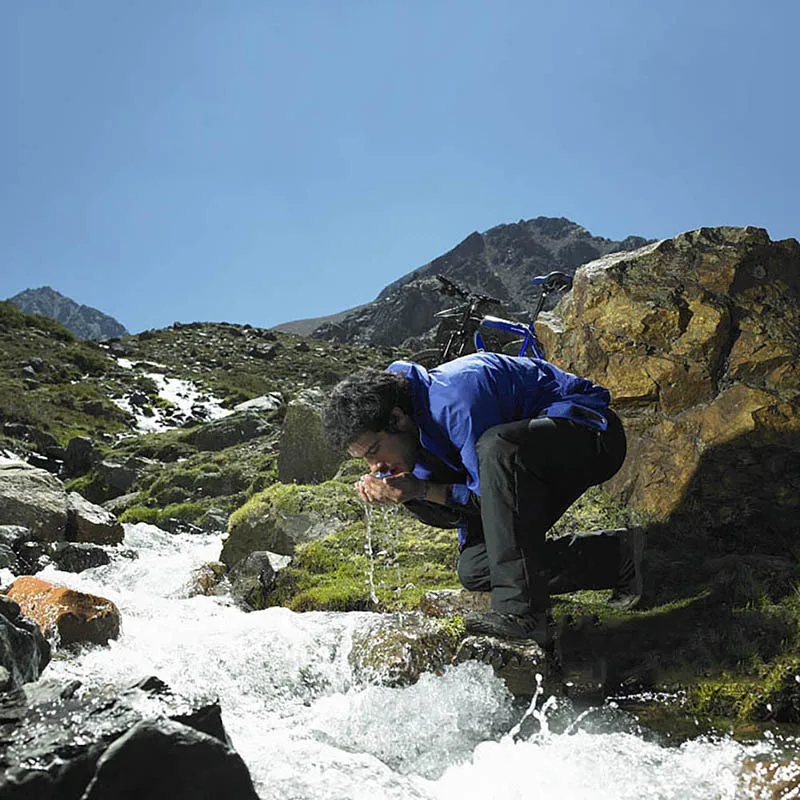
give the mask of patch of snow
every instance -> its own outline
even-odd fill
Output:
[[[141,406],[132,404],[129,397],[112,399],[117,406],[134,417],[138,432],[161,432],[177,428],[190,419],[210,421],[228,416],[234,412],[223,408],[219,399],[201,390],[191,381],[168,377],[164,374],[143,372],[144,376],[151,379],[157,386],[158,396],[170,402],[176,409],[170,414],[159,408],[147,407],[147,414]],[[150,362],[132,362],[128,359],[118,358],[117,363],[127,370],[145,364],[149,366],[167,369],[163,365]]]
[[[24,463],[24,459],[11,451],[3,449],[0,449],[0,464]]]

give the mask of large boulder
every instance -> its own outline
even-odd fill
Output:
[[[71,492],[68,496],[68,521],[66,533],[66,538],[71,541],[94,544],[117,544],[122,542],[124,537],[124,529],[113,513],[88,501],[76,492]]]
[[[111,744],[98,760],[95,773],[83,796],[83,800],[103,800],[107,798],[146,797],[150,800],[216,800],[221,797],[239,800],[257,800],[251,777],[241,757],[226,742],[181,723],[167,719],[148,719],[141,721]]]
[[[21,462],[0,464],[0,519],[3,523],[21,526],[29,529],[32,536],[44,541],[56,541],[65,539],[67,519],[67,494],[63,485],[59,480],[45,470],[36,468]]]
[[[0,697],[2,716],[0,723],[0,796],[9,800],[59,800],[63,798],[230,798],[234,800],[255,800],[255,794],[245,765],[230,746],[217,702],[193,703],[174,695],[162,681],[151,676],[123,689],[108,687],[81,690],[78,680],[67,684],[45,681],[26,685],[23,690]]]
[[[278,476],[280,481],[286,483],[296,482],[310,484],[322,482],[334,476],[343,460],[343,454],[329,446],[324,435],[320,410],[325,400],[325,395],[320,391],[307,390],[289,403],[284,421],[279,443]]]
[[[106,644],[110,639],[119,637],[121,618],[119,610],[113,602],[104,598],[53,584],[32,576],[24,576],[17,579],[8,590],[7,595],[19,605],[23,613],[37,623],[45,634],[56,638],[61,645],[83,642]]]
[[[250,409],[237,412],[228,416],[201,425],[186,434],[186,441],[205,451],[219,451],[250,440],[257,437],[266,435],[272,431],[272,427],[262,414],[255,410]]]
[[[329,481],[315,487],[275,484],[255,496],[230,516],[228,534],[219,559],[230,568],[254,551],[266,551],[281,555],[293,555],[298,545],[319,539],[362,517],[363,511],[350,485],[339,481]]]
[[[719,228],[694,231],[629,252],[606,256],[577,270],[571,295],[536,325],[551,361],[609,388],[629,434],[629,454],[624,467],[607,486],[614,494],[659,521],[680,513],[693,515],[714,528],[757,523],[760,529],[792,533],[800,506],[800,329],[800,244],[793,239],[773,243],[764,230],[753,228]]]

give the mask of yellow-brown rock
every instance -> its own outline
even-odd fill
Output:
[[[714,526],[757,519],[762,526],[789,530],[800,508],[800,245],[795,239],[774,242],[759,228],[714,228],[690,232],[633,251],[609,255],[577,270],[572,291],[553,312],[536,323],[551,361],[609,388],[629,434],[629,458],[608,488],[626,502],[657,519],[667,519],[677,513],[702,511],[704,522]]]
[[[104,598],[56,585],[32,576],[23,576],[14,581],[6,594],[20,605],[23,614],[35,621],[48,637],[56,637],[61,645],[82,642],[104,644],[119,635],[121,618],[119,610],[113,602]]]

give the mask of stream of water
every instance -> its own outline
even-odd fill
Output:
[[[769,755],[777,745],[769,738],[747,746],[728,739],[699,739],[667,747],[638,731],[628,716],[609,708],[587,713],[557,735],[548,728],[548,711],[536,710],[543,722],[540,731],[524,738],[517,735],[522,712],[486,664],[464,663],[439,676],[425,675],[413,687],[395,688],[359,683],[347,664],[353,632],[375,620],[370,613],[295,613],[279,608],[244,614],[226,597],[187,596],[191,570],[220,556],[220,536],[175,536],[145,524],[127,525],[125,543],[109,565],[72,575],[46,568],[41,577],[109,598],[119,606],[123,619],[122,636],[107,647],[92,647],[78,654],[57,654],[42,677],[78,679],[85,685],[116,683],[125,687],[141,676],[157,675],[176,692],[195,699],[220,698],[226,730],[251,771],[260,798],[288,800],[336,800],[514,798],[665,798],[704,800],[762,796],[737,792],[740,770],[746,759]],[[124,550],[137,552],[138,558],[122,555]]]

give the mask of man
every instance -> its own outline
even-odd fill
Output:
[[[618,471],[625,459],[626,441],[620,420],[609,408],[609,391],[541,360],[475,352],[428,371],[412,361],[395,361],[384,371],[367,368],[341,381],[332,391],[322,420],[329,439],[354,457],[364,457],[371,471],[355,484],[361,498],[370,503],[403,503],[417,518],[436,527],[459,527],[459,580],[468,590],[491,591],[492,612],[468,614],[464,619],[469,633],[534,639],[545,646],[550,640],[547,617],[550,593],[587,588],[614,588],[610,603],[618,608],[632,608],[642,594],[641,563],[644,543],[642,531],[608,531],[546,539],[546,532],[589,486],[606,481]]]

